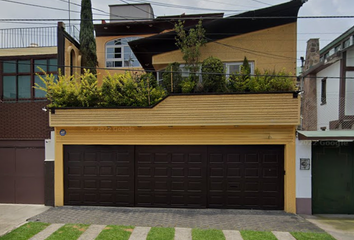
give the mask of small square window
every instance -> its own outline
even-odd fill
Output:
[[[29,60],[19,60],[18,63],[18,72],[21,73],[30,73],[31,71],[31,61]]]
[[[322,78],[321,85],[321,105],[327,104],[326,103],[326,79],[328,78],[324,78],[323,80]]]
[[[42,70],[46,72],[47,72],[47,60],[45,59],[43,60],[35,60],[35,72],[42,72]]]
[[[31,98],[31,77],[29,76],[18,76],[18,98],[21,99],[26,99]]]
[[[3,64],[3,73],[16,73],[16,61],[4,61]]]
[[[4,76],[3,79],[3,95],[4,99],[16,99],[16,76]]]

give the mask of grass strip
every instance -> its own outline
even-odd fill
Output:
[[[16,229],[1,237],[0,238],[2,240],[11,240],[15,239],[18,240],[25,240],[29,239],[38,233],[43,230],[48,226],[50,225],[49,223],[35,222],[30,222],[28,223],[23,225]]]
[[[101,232],[97,237],[96,240],[105,240],[109,239],[120,240],[128,240],[134,228],[135,227],[129,226],[123,226],[111,225],[107,225]]]
[[[147,240],[172,240],[174,239],[175,229],[173,228],[154,227],[153,227],[152,227],[149,232],[147,238]]]
[[[79,224],[66,224],[60,228],[47,238],[46,240],[64,240],[62,239],[69,240],[75,240],[87,229],[89,225]]]
[[[336,240],[332,236],[326,233],[322,233],[304,232],[291,232],[292,235],[298,240],[310,240]]]
[[[207,229],[208,230],[202,229],[192,229],[192,239],[195,240],[225,240],[225,237],[222,231],[223,230]]]
[[[277,240],[277,239],[273,233],[266,231],[258,231],[244,230],[240,232],[244,240]]]

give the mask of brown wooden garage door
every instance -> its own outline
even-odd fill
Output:
[[[15,203],[38,204],[44,204],[44,160],[45,156],[44,149],[44,141],[0,141],[0,203]]]
[[[225,208],[254,209],[283,209],[284,165],[283,146],[128,146],[65,146],[65,181],[64,204],[71,205],[137,206],[148,207]]]

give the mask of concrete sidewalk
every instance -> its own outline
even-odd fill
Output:
[[[304,219],[305,218],[312,223],[321,228],[334,237],[339,240],[353,240],[354,238],[354,215],[350,215],[328,214],[323,214],[321,215],[303,215]]]
[[[38,205],[16,204],[0,204],[0,236],[1,236],[10,231],[16,228],[26,222],[26,220],[36,215],[40,214],[51,208],[43,205]]]
[[[271,231],[290,232],[294,231],[323,232],[320,228],[309,222],[302,217],[294,214],[290,214],[283,211],[247,210],[217,209],[172,209],[150,208],[108,207],[103,207],[65,206],[63,207],[55,207],[28,220],[31,221],[37,221],[51,223],[75,223],[105,225],[119,225],[149,227],[166,227],[214,229],[229,230],[244,230]]]

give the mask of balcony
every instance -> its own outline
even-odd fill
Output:
[[[33,47],[57,47],[57,27],[36,27],[34,28],[18,28],[0,29],[0,49],[22,48]],[[69,26],[66,30],[75,40],[79,42],[79,29],[75,26]]]

